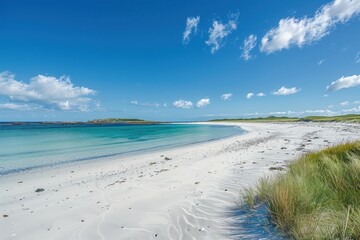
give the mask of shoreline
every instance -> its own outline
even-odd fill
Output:
[[[259,178],[275,173],[268,168],[275,166],[285,167],[286,163],[307,152],[320,149],[340,142],[359,139],[360,125],[337,123],[210,123],[240,126],[248,133],[216,140],[148,153],[100,162],[90,161],[72,165],[63,165],[55,168],[30,170],[30,171],[0,176],[0,231],[5,239],[174,239],[220,239],[245,238],[246,231],[236,224],[240,220],[236,217],[230,217],[231,211],[239,200],[239,192],[255,183]],[[35,193],[37,188],[44,188],[43,192]]]
[[[146,148],[138,150],[133,150],[125,152],[119,153],[110,154],[105,156],[97,157],[89,157],[81,159],[74,160],[62,162],[55,164],[48,164],[29,167],[18,169],[14,169],[2,172],[0,172],[0,181],[2,176],[5,176],[13,174],[18,174],[25,173],[29,171],[35,171],[39,170],[40,171],[48,169],[56,168],[60,168],[66,165],[73,165],[80,164],[88,162],[97,161],[105,162],[106,161],[111,161],[120,160],[124,158],[135,157],[139,155],[154,153],[162,151],[170,150],[204,143],[226,139],[245,134],[247,133],[245,130],[238,126],[230,126],[227,124],[213,124],[205,122],[201,122],[197,123],[166,123],[164,124],[187,125],[194,125],[198,124],[205,125],[213,125],[231,127],[239,128],[239,132],[233,134],[229,136],[219,137],[206,140],[202,140],[195,142],[186,143],[180,144],[165,145],[154,147]]]

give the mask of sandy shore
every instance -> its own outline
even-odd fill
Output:
[[[269,167],[286,167],[287,162],[293,160],[306,152],[316,150],[360,137],[360,125],[337,123],[294,123],[290,124],[254,123],[238,123],[249,133],[225,139],[134,156],[100,162],[92,161],[66,165],[55,168],[34,170],[17,174],[0,176],[0,239],[160,239],[214,239],[251,238],[251,234],[239,225],[239,216],[235,217],[233,213],[239,200],[241,190],[252,185],[261,177],[275,173]],[[34,192],[38,189],[45,189],[40,192]]]

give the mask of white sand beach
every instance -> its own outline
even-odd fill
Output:
[[[238,226],[232,212],[239,202],[241,191],[251,186],[262,177],[272,175],[279,170],[270,170],[271,167],[286,167],[287,163],[307,152],[317,150],[343,142],[360,139],[360,125],[341,123],[212,123],[237,125],[249,131],[245,134],[236,136],[230,138],[120,158],[115,160],[97,161],[89,161],[0,176],[0,239],[37,239],[84,239],[88,240],[97,239],[234,239],[245,238],[247,233]]]

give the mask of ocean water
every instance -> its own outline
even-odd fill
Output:
[[[229,126],[199,125],[175,124],[141,125],[129,125],[125,124],[109,125],[67,125],[47,124],[13,125],[5,123],[0,123],[0,175],[42,167],[51,167],[61,164],[79,161],[92,160],[100,161],[109,158],[115,158],[125,154],[131,154],[144,151],[149,151],[159,149],[163,149],[212,140],[227,137],[245,132],[240,128]]]

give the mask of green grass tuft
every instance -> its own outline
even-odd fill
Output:
[[[250,207],[259,204],[266,203],[269,207],[269,211],[275,224],[294,239],[360,239],[360,142],[355,142],[351,143],[343,144],[315,153],[309,154],[290,164],[288,172],[269,179],[262,179],[256,188],[247,190],[245,194],[246,199],[245,203]]]

